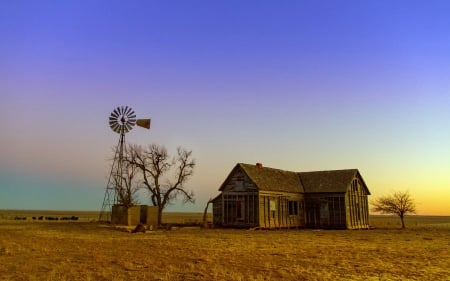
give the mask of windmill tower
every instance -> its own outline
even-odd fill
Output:
[[[129,106],[120,106],[113,110],[109,118],[109,124],[112,130],[120,135],[118,144],[115,150],[115,154],[104,197],[101,211],[99,217],[99,221],[111,221],[111,209],[113,205],[119,203],[119,195],[123,190],[125,186],[125,180],[127,173],[127,169],[124,168],[123,158],[126,147],[125,142],[125,134],[129,132],[135,125],[148,129],[150,128],[151,119],[137,119],[134,111]]]

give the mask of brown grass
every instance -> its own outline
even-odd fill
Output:
[[[291,230],[261,231],[221,229],[177,228],[171,231],[160,230],[134,234],[119,231],[109,226],[91,222],[48,222],[0,220],[0,280],[450,280],[450,218],[434,219],[424,218],[406,230],[397,230],[394,217],[375,218],[379,226],[376,230],[358,231],[334,230]]]

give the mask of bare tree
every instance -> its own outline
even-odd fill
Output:
[[[374,202],[372,203],[374,212],[378,212],[384,214],[393,214],[398,215],[401,221],[402,227],[405,229],[404,216],[409,213],[416,213],[416,208],[415,203],[407,190],[403,192],[395,192],[391,195],[384,196],[379,198]]]
[[[184,185],[193,174],[195,165],[195,161],[192,157],[192,152],[180,147],[177,148],[177,155],[171,159],[166,148],[162,145],[152,144],[144,148],[138,145],[133,145],[129,147],[127,154],[126,161],[132,165],[138,168],[142,175],[142,185],[149,191],[151,200],[153,205],[158,207],[158,224],[162,223],[162,212],[165,207],[172,202],[177,196],[182,195],[185,203],[195,201],[193,191],[187,190]]]
[[[122,161],[121,166],[122,172],[117,174],[113,176],[113,184],[116,192],[118,203],[127,207],[137,204],[137,201],[135,197],[136,192],[140,189],[137,183],[138,179],[137,180],[138,172],[137,167],[133,165],[126,161]],[[117,151],[113,148],[114,160],[115,158],[117,162]],[[119,165],[116,163],[112,163],[114,164]]]
[[[133,165],[128,162],[124,161],[123,166],[123,170],[124,168],[125,172],[123,176],[123,182],[124,186],[122,188],[122,193],[121,191],[122,196],[121,200],[123,205],[126,205],[127,207],[135,205],[138,203],[135,196],[136,192],[139,190],[139,186],[137,183],[137,179],[136,177],[138,173],[138,171],[137,167]]]

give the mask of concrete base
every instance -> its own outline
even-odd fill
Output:
[[[111,223],[113,224],[120,225],[135,226],[140,223],[145,224],[149,227],[151,227],[154,229],[158,226],[157,222],[158,214],[158,207],[154,206],[141,205],[128,207],[121,205],[112,205]]]

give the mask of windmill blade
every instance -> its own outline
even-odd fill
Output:
[[[120,125],[119,125],[116,123],[115,123],[110,126],[113,131],[117,133],[120,133]]]
[[[129,115],[134,114],[134,112],[130,106],[126,111],[126,113],[124,113],[128,116],[131,116]]]
[[[133,120],[127,120],[126,125],[130,126],[131,127],[135,126],[135,120],[131,121]]]
[[[121,109],[118,107],[115,109],[114,110],[112,114],[113,115],[116,117],[118,117],[120,114],[119,110]]]
[[[149,129],[150,129],[151,119],[137,119],[136,121],[136,125],[137,125],[144,128]]]
[[[116,125],[117,125],[119,124],[115,121],[110,121],[109,123],[110,127],[112,127]]]
[[[119,114],[114,111],[113,111],[110,116],[110,118],[113,117],[114,118],[118,118]]]
[[[127,106],[125,106],[123,113],[123,114],[128,116],[130,110],[131,111],[132,110],[130,106],[130,108]]]
[[[150,125],[151,121],[150,119],[136,119],[136,115],[134,110],[128,106],[117,106],[111,113],[109,120],[109,125],[113,131],[120,134],[129,132],[135,125],[145,128],[150,129]]]

